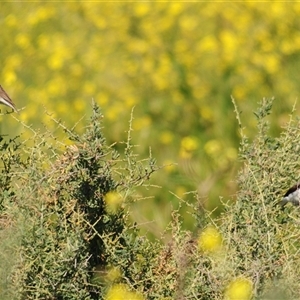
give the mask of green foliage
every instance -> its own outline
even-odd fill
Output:
[[[285,300],[299,299],[299,274],[299,209],[290,205],[281,206],[280,201],[286,189],[298,180],[300,167],[299,156],[300,121],[292,116],[279,137],[270,136],[267,118],[271,115],[272,99],[263,99],[255,113],[257,120],[257,134],[251,143],[244,133],[238,109],[234,102],[241,135],[240,158],[242,166],[237,179],[239,188],[233,204],[224,203],[225,210],[218,219],[213,219],[210,212],[201,210],[201,199],[198,195],[199,205],[190,205],[195,232],[185,231],[180,210],[174,210],[164,236],[153,241],[140,234],[139,227],[129,218],[128,203],[132,204],[135,197],[133,192],[136,187],[144,185],[156,168],[153,158],[141,161],[134,153],[129,129],[124,156],[115,151],[115,145],[107,145],[101,126],[102,115],[95,104],[90,122],[83,134],[78,134],[59,123],[65,130],[73,143],[62,154],[42,135],[36,133],[34,146],[21,148],[17,141],[9,141],[4,148],[8,156],[3,155],[3,165],[10,165],[7,169],[3,168],[2,176],[7,178],[2,204],[0,261],[2,266],[8,266],[5,273],[1,267],[1,299],[97,299],[114,300],[126,298],[139,299],[240,299],[270,299],[276,295]],[[21,150],[28,156],[20,160]],[[11,249],[11,254],[3,251],[4,247]]]
[[[254,140],[250,142],[241,130],[242,138],[240,152],[243,167],[238,176],[238,191],[235,205],[227,206],[226,211],[218,221],[224,239],[227,252],[228,262],[231,266],[232,276],[244,276],[251,279],[254,285],[254,293],[265,299],[263,295],[267,293],[267,289],[274,289],[274,285],[281,283],[275,290],[283,295],[281,299],[294,299],[299,298],[299,259],[296,250],[299,244],[299,231],[298,226],[299,210],[288,205],[283,208],[280,204],[283,195],[288,188],[299,180],[299,148],[298,143],[300,136],[300,123],[291,116],[289,121],[279,137],[272,137],[269,133],[269,125],[266,117],[270,115],[273,99],[263,99],[254,115],[257,117],[258,131]]]
[[[0,162],[1,169],[0,178],[0,184],[1,190],[0,197],[0,211],[4,211],[4,200],[8,197],[13,197],[14,193],[11,186],[14,179],[16,170],[22,165],[22,161],[20,157],[20,148],[21,146],[17,139],[6,141],[3,136],[0,136],[0,151],[4,155],[1,155]]]
[[[94,280],[96,268],[100,266],[105,268],[110,263],[114,263],[112,248],[125,263],[119,265],[126,277],[130,278],[129,269],[136,253],[131,253],[135,249],[136,237],[135,231],[129,234],[126,224],[127,214],[122,204],[111,214],[105,197],[109,192],[122,193],[124,202],[127,194],[132,187],[141,184],[156,169],[153,160],[149,159],[148,167],[136,160],[132,152],[128,141],[124,159],[120,159],[113,146],[108,146],[102,134],[101,121],[102,117],[97,106],[95,106],[93,115],[85,133],[82,136],[66,129],[74,143],[61,155],[56,154],[56,161],[52,162],[49,157],[49,151],[43,151],[42,147],[43,143],[37,143],[31,150],[31,155],[27,160],[27,171],[16,179],[21,187],[13,197],[7,193],[5,200],[9,202],[11,207],[7,212],[22,232],[18,253],[20,257],[19,263],[13,277],[13,286],[17,293],[19,299],[102,299],[103,287]],[[9,174],[10,170],[4,169]],[[121,176],[118,170],[122,170]]]

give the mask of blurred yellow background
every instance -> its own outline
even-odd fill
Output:
[[[286,122],[293,105],[299,94],[300,38],[300,3],[254,2],[195,3],[163,2],[134,3],[118,2],[113,3],[75,2],[46,3],[41,1],[32,3],[24,2],[7,2],[0,5],[1,39],[1,70],[0,83],[21,111],[19,119],[36,129],[41,128],[44,124],[53,131],[57,125],[49,120],[49,112],[54,117],[62,120],[70,129],[84,114],[83,126],[91,112],[92,98],[100,105],[104,115],[104,131],[109,144],[126,140],[131,111],[134,106],[133,143],[140,146],[136,149],[144,158],[149,152],[149,147],[158,164],[167,166],[154,175],[151,183],[160,187],[140,190],[141,197],[154,196],[136,203],[133,209],[134,218],[140,223],[148,224],[148,230],[154,232],[163,227],[170,218],[171,209],[178,207],[178,197],[188,202],[196,201],[194,195],[186,192],[197,190],[205,208],[210,209],[220,206],[219,195],[225,200],[233,198],[236,188],[235,179],[238,157],[238,127],[231,100],[231,95],[236,99],[249,138],[255,135],[255,119],[252,113],[261,98],[275,96],[274,114],[271,118],[273,134],[278,134],[280,127]],[[13,116],[1,116],[1,133],[12,137],[22,132],[21,139],[27,140],[29,134]],[[185,223],[189,227],[191,216],[184,213],[188,206],[181,206]],[[84,127],[78,125],[77,130],[82,131]]]

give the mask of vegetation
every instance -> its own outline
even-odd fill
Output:
[[[149,224],[154,218],[158,227],[147,226],[146,230],[155,234],[161,231],[170,220],[171,210],[179,207],[179,198],[192,203],[193,195],[186,192],[197,190],[206,209],[220,208],[219,195],[230,197],[237,190],[233,180],[237,169],[237,149],[239,142],[230,96],[232,95],[245,116],[244,121],[248,134],[251,138],[255,129],[255,120],[251,115],[261,97],[276,96],[272,121],[272,131],[278,133],[281,126],[287,121],[290,108],[299,96],[299,20],[300,4],[296,2],[283,3],[233,2],[211,2],[191,3],[183,2],[120,3],[75,1],[60,3],[6,2],[1,3],[0,15],[3,45],[0,50],[2,61],[0,82],[19,108],[23,108],[19,118],[28,125],[41,129],[41,123],[55,131],[55,125],[49,119],[49,113],[57,119],[61,119],[70,128],[85,114],[91,114],[91,97],[99,104],[105,116],[103,121],[105,134],[109,144],[126,139],[126,130],[132,107],[135,106],[132,137],[134,144],[139,145],[138,152],[146,157],[150,145],[159,165],[170,165],[154,175],[152,183],[161,187],[148,193],[154,198],[145,204],[141,202],[132,206],[131,214],[138,223]],[[23,131],[22,126],[13,117],[1,122],[1,129],[4,134]],[[193,227],[187,214],[184,223],[187,229]],[[30,139],[29,131],[24,131],[22,139]],[[77,127],[78,132],[83,132],[83,127]],[[46,106],[48,113],[41,113]],[[179,196],[174,198],[169,191]],[[141,211],[145,219],[140,218]],[[59,139],[64,138],[61,132]]]
[[[58,3],[2,2],[0,12],[2,40],[0,83],[20,110],[20,114],[1,115],[0,138],[0,299],[127,299],[261,299],[299,299],[299,209],[288,205],[282,207],[278,204],[285,191],[299,179],[299,121],[296,116],[299,109],[295,105],[291,115],[290,110],[299,94],[299,3],[215,2],[184,3],[176,2],[99,3],[83,1]],[[265,96],[276,96],[277,101],[265,99],[257,106],[257,101]]]
[[[95,103],[90,121],[83,134],[77,134],[75,130],[69,130],[62,124],[58,123],[66,132],[72,142],[61,154],[61,143],[57,148],[48,144],[50,137],[55,142],[55,135],[35,134],[30,147],[20,143],[15,139],[1,142],[1,241],[0,299],[103,299],[107,300],[134,299],[224,299],[232,300],[271,299],[280,294],[280,299],[299,299],[299,232],[298,228],[299,208],[288,205],[283,207],[279,204],[283,191],[299,177],[298,142],[300,135],[300,123],[292,117],[279,137],[270,137],[267,118],[271,111],[272,99],[264,99],[256,112],[258,134],[251,143],[242,132],[240,156],[243,166],[238,176],[239,189],[234,203],[230,205],[223,199],[225,210],[219,218],[212,218],[210,212],[203,209],[199,196],[197,205],[191,205],[194,228],[189,232],[182,227],[182,216],[179,210],[173,210],[172,219],[163,236],[153,241],[140,233],[140,228],[129,219],[129,208],[138,198],[134,188],[146,185],[150,175],[158,169],[152,157],[140,160],[134,152],[129,129],[124,153],[116,152],[116,144],[108,145],[102,133],[102,115]],[[242,130],[240,117],[236,107],[237,117]]]

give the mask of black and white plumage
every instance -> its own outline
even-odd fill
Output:
[[[293,205],[298,206],[300,205],[300,182],[299,182],[296,184],[288,190],[285,194],[282,199],[281,204],[284,205],[288,203],[292,203]]]

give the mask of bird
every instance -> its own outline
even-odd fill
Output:
[[[295,185],[288,189],[286,193],[284,195],[281,201],[281,203],[283,206],[288,203],[291,203],[296,206],[300,206],[300,180],[299,182],[295,184]]]
[[[0,104],[3,104],[11,108],[16,112],[18,112],[14,104],[8,95],[2,87],[0,84]]]

